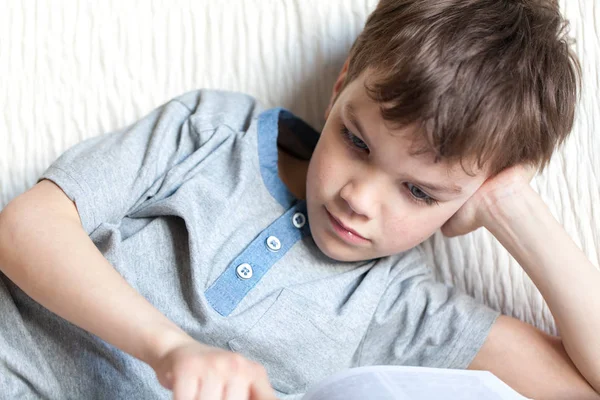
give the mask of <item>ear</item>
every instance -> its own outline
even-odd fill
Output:
[[[331,96],[330,101],[325,111],[325,119],[327,120],[333,106],[339,94],[346,77],[348,70],[349,60],[347,59],[344,64],[342,68],[334,85]]]

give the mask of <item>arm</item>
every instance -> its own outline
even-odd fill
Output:
[[[597,337],[600,330],[600,271],[593,266],[552,215],[540,197],[524,180],[520,186],[514,186],[515,190],[501,194],[496,198],[489,198],[488,203],[489,212],[484,213],[483,225],[494,235],[519,263],[535,284],[546,301],[553,315],[566,352],[579,371],[596,390],[600,393],[600,342]]]
[[[552,215],[540,197],[529,185],[530,172],[517,168],[505,171],[484,184],[467,204],[467,208],[444,228],[446,234],[460,233],[480,225],[486,227],[514,257],[533,281],[546,301],[555,319],[561,338],[553,337],[512,318],[501,317],[493,328],[486,342],[470,367],[476,369],[485,369],[494,372],[509,384],[530,397],[543,398],[600,398],[591,388],[600,393],[600,344],[597,333],[600,329],[600,271],[593,266]],[[476,222],[470,226],[464,220],[469,213]]]
[[[486,370],[491,372],[520,393],[532,399],[565,399],[598,400],[600,397],[578,371],[566,352],[560,338],[549,335],[533,326],[511,317],[501,315],[494,324],[484,344],[468,368],[474,370]]]
[[[186,337],[182,331],[154,308],[141,296],[135,292],[113,268],[94,245],[82,228],[75,206],[53,182],[44,180],[9,204],[0,215],[0,267],[5,274],[32,298],[53,312],[149,364],[159,357],[162,349],[168,345],[169,340]]]
[[[184,398],[183,393],[191,390],[196,391],[198,377],[193,376],[214,367],[225,371],[224,364],[233,362],[242,365],[245,361],[229,352],[218,351],[196,342],[137,293],[115,270],[95,246],[82,227],[75,204],[52,182],[44,180],[10,203],[0,214],[0,269],[27,294],[53,312],[152,366],[164,386],[174,389],[177,398]],[[264,374],[255,389],[257,394],[268,398],[268,382]],[[184,387],[191,382],[196,385],[191,389]],[[255,370],[261,370],[256,365],[250,365]],[[190,360],[189,354],[196,354]]]

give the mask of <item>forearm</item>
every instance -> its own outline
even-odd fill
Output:
[[[509,193],[503,193],[502,198],[488,199],[484,221],[484,225],[516,259],[538,288],[546,301],[554,317],[566,351],[580,372],[599,393],[600,391],[600,341],[597,336],[600,331],[600,271],[593,266],[552,215],[545,204],[529,185],[525,185],[520,190]]]
[[[184,339],[188,336],[149,303],[130,286],[126,282],[102,255],[84,231],[79,221],[52,213],[40,207],[32,206],[26,208],[6,210],[0,214],[0,269],[28,295],[56,314],[103,339],[144,362],[151,364],[175,341]]]

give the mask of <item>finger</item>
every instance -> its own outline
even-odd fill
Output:
[[[274,391],[268,383],[266,385],[258,382],[254,382],[250,387],[250,395],[249,400],[277,400],[276,396]]]
[[[458,236],[458,235],[453,228],[452,224],[453,223],[449,221],[445,223],[444,223],[440,229],[442,233],[445,237],[451,237]]]
[[[248,381],[241,378],[237,376],[233,376],[227,384],[225,388],[224,395],[224,400],[247,400],[249,397],[250,386]]]
[[[464,228],[459,230],[456,226],[456,224],[452,222],[448,223],[445,223],[440,229],[442,233],[445,237],[451,238],[464,235],[470,232],[475,229],[466,229]]]
[[[183,375],[179,374],[181,375],[175,377],[173,388],[173,400],[194,400],[196,396],[198,384],[197,378],[195,376],[187,375]]]
[[[157,374],[157,378],[158,378],[160,384],[167,389],[172,391],[173,389],[173,375],[171,371],[169,371],[169,372]]]
[[[213,374],[209,374],[200,382],[199,393],[199,400],[223,400],[223,393],[224,385],[220,377]]]
[[[256,375],[250,387],[250,400],[277,400],[275,393],[269,382],[268,377],[262,366],[258,366],[255,370]]]

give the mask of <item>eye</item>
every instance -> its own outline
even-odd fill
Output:
[[[421,199],[425,199],[431,197],[429,196],[419,188],[413,185],[414,184],[407,183],[407,185],[412,195],[416,198]]]
[[[438,204],[438,200],[433,198],[424,192],[416,186],[410,183],[406,183],[406,187],[407,187],[410,193],[410,198],[414,201],[421,205],[425,204],[428,205]]]
[[[361,139],[349,131],[345,125],[342,125],[341,131],[340,131],[345,140],[349,145],[358,150],[366,152],[369,152],[369,148],[365,142]]]

